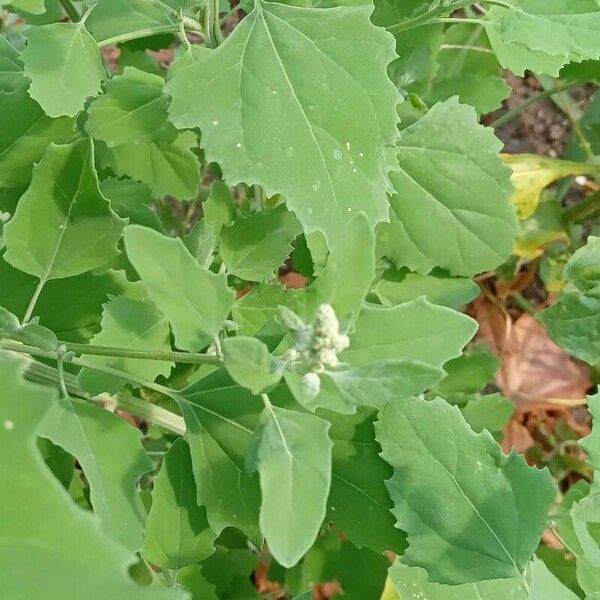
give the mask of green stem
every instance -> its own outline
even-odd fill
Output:
[[[513,300],[514,304],[524,312],[532,316],[534,316],[537,312],[536,308],[521,294],[518,292],[513,292],[511,295],[511,299]]]
[[[224,38],[221,30],[221,26],[219,16],[219,12],[220,4],[219,0],[206,0],[204,12],[204,28],[206,39],[206,45],[210,48],[216,48],[223,42]]]
[[[22,321],[22,325],[27,324],[30,320],[32,316],[37,302],[47,280],[46,278],[41,278],[35,290],[29,303]]]
[[[103,47],[111,45],[115,45],[133,40],[152,36],[163,33],[177,33],[180,31],[180,27],[179,23],[174,24],[162,25],[143,29],[118,35],[98,42],[99,47]],[[196,24],[195,28],[187,28],[196,33],[203,34],[202,30]]]
[[[59,344],[64,344],[68,350],[80,355],[94,355],[127,358],[164,361],[191,364],[206,364],[218,366],[222,366],[222,361],[217,357],[199,353],[192,353],[168,351],[149,351],[135,350],[127,348],[104,346],[65,342],[59,342]]]
[[[70,0],[58,0],[61,6],[66,14],[72,22],[78,22],[80,18],[79,12],[78,11]]]
[[[117,408],[162,427],[179,435],[183,435],[186,429],[184,421],[180,416],[139,398],[128,395],[121,395],[115,398],[105,395],[92,397],[86,392],[78,387],[74,379],[68,374],[63,372],[61,384],[60,366],[56,371],[44,364],[32,361],[25,372],[28,378],[43,383],[58,385],[64,396],[65,392],[103,406],[111,403]],[[70,362],[78,366],[91,369],[111,375],[165,395],[172,397],[176,396],[175,390],[150,382],[113,368],[90,364],[80,359],[74,358]],[[59,364],[63,358],[56,352],[52,352],[10,341],[0,340],[0,348],[22,354],[55,360]]]
[[[142,0],[145,2],[154,6],[166,14],[178,20],[181,20],[188,28],[193,29],[199,29],[199,24],[193,19],[184,15],[183,15],[181,11],[170,6],[160,0]]]
[[[449,6],[441,6],[436,9],[420,15],[411,19],[406,20],[387,27],[387,30],[393,33],[398,33],[417,27],[429,24],[434,21],[435,18],[443,14],[450,14],[454,11],[474,3],[472,0],[460,0]]]
[[[563,223],[567,226],[584,221],[600,213],[600,191],[598,191],[563,211]]]
[[[578,85],[578,82],[570,82],[560,86],[555,89],[544,90],[530,97],[521,104],[503,115],[491,123],[489,127],[496,128],[502,126],[509,122],[520,114],[531,105],[536,103],[555,94],[566,91]]]

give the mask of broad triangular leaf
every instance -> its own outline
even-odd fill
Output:
[[[150,562],[161,567],[176,570],[200,561],[211,555],[215,550],[213,545],[216,535],[208,526],[205,509],[196,505],[196,489],[188,445],[183,439],[178,438],[164,456],[161,468],[155,479],[152,494],[152,505],[147,519],[143,556]]]
[[[120,296],[112,298],[104,307],[101,325],[102,330],[90,341],[90,345],[124,348],[133,350],[160,351],[167,351],[171,350],[169,325],[165,316],[150,302]],[[134,375],[147,381],[152,381],[159,375],[168,376],[173,363],[162,360],[145,360],[103,356],[88,356],[86,362],[95,366],[107,366]],[[78,383],[87,391],[94,395],[104,392],[115,394],[123,388],[127,381],[117,377],[86,368],[81,370],[78,376]]]
[[[395,505],[393,510],[400,528],[407,532],[409,547],[401,559],[405,564],[425,568],[431,581],[455,585],[488,579],[511,578],[522,579],[526,565],[538,544],[545,525],[548,508],[555,496],[556,491],[549,472],[529,467],[522,456],[512,453],[506,456],[487,431],[476,435],[464,420],[458,408],[438,398],[431,401],[415,398],[387,405],[376,426],[377,438],[383,449],[382,456],[395,470],[387,485]]]
[[[399,146],[400,171],[391,175],[396,193],[391,199],[393,215],[391,225],[382,226],[389,237],[390,254],[398,266],[406,266],[418,272],[427,273],[437,266],[445,268],[455,275],[471,276],[479,272],[495,268],[510,255],[517,224],[513,206],[509,202],[511,191],[510,172],[499,157],[500,144],[491,131],[478,125],[475,110],[452,99],[436,105],[422,118],[404,131]]]
[[[30,96],[38,102],[46,114],[52,117],[65,116],[74,116],[83,108],[86,99],[99,93],[101,81],[106,75],[99,48],[91,34],[87,31],[84,21],[76,23],[56,23],[27,29],[26,36],[29,43],[21,55],[25,65],[24,74],[32,80],[29,89]]]
[[[252,467],[259,471],[262,497],[260,516],[260,527],[273,556],[282,566],[291,567],[297,563],[314,542],[325,516],[327,499],[331,480],[331,442],[328,436],[329,423],[316,416],[269,405],[264,410],[254,435],[252,456],[249,460]]]
[[[172,140],[176,135],[175,129],[167,120],[167,108],[169,104],[169,98],[161,92],[165,81],[160,76],[148,73],[132,67],[126,67],[122,75],[115,76],[106,85],[105,93],[97,98],[90,106],[85,128],[89,135],[104,142],[109,146],[117,146],[128,143],[161,141],[165,139]]]
[[[2,383],[0,394],[0,438],[3,449],[11,458],[0,463],[0,487],[11,492],[0,494],[0,511],[3,517],[0,523],[0,570],[4,573],[18,573],[18,577],[3,577],[0,586],[3,597],[18,600],[41,598],[48,600],[83,597],[93,600],[104,600],[108,597],[115,600],[183,600],[188,596],[180,591],[138,587],[129,576],[127,570],[135,558],[118,542],[113,540],[100,528],[96,517],[76,506],[62,486],[48,470],[35,447],[41,424],[57,395],[49,389],[24,382],[21,376],[24,366],[22,360],[4,355],[0,361],[0,379]],[[60,548],[60,553],[48,550]]]
[[[385,74],[387,66],[395,56],[393,37],[370,23],[371,6],[363,6],[323,9],[299,8],[257,0],[252,11],[217,50],[197,54],[176,71],[166,88],[173,98],[170,110],[171,120],[179,128],[200,127],[207,160],[219,162],[228,183],[259,183],[269,195],[283,194],[290,209],[296,213],[306,232],[322,231],[330,246],[340,239],[340,225],[354,212],[364,210],[371,225],[387,219],[386,192],[388,188],[386,150],[397,139],[396,106],[400,96]]]
[[[180,239],[169,238],[153,230],[132,224],[125,229],[125,244],[129,259],[142,279],[150,298],[169,320],[174,332],[176,344],[179,348],[190,351],[199,351],[214,341],[229,313],[235,295],[227,286],[225,274],[217,275],[201,267],[192,256]]]
[[[0,131],[0,185],[7,187],[16,187],[30,184],[33,164],[39,161],[50,143],[61,143],[67,140],[73,133],[73,120],[64,116],[55,120],[47,116],[42,110],[37,102],[28,96],[25,86],[9,93],[0,93],[0,112],[11,117],[6,118]]]
[[[7,250],[4,257],[11,265],[44,281],[78,275],[92,269],[103,266],[118,253],[116,243],[120,239],[125,222],[112,211],[107,200],[100,193],[94,163],[93,149],[90,140],[82,140],[69,145],[60,146],[50,145],[41,161],[35,166],[31,186],[21,198],[14,217],[4,228]]]

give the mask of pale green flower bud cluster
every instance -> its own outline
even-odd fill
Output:
[[[329,304],[322,304],[317,310],[312,324],[306,324],[289,309],[280,308],[282,323],[294,333],[295,345],[286,355],[286,362],[302,365],[307,372],[314,373],[320,373],[328,369],[337,367],[339,363],[338,355],[349,347],[349,339],[347,335],[340,333],[340,325],[334,310]]]

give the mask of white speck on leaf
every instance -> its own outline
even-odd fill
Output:
[[[333,158],[336,160],[341,160],[342,158],[342,153],[340,150],[336,149],[334,150],[333,151]]]
[[[14,421],[13,421],[9,419],[4,421],[4,427],[7,431],[11,431],[14,430],[15,426]]]

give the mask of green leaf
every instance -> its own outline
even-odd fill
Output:
[[[14,340],[49,351],[56,351],[58,344],[56,335],[50,330],[40,325],[36,322],[30,322],[22,326],[17,317],[6,309],[0,306],[0,337]]]
[[[477,330],[477,324],[470,318],[451,309],[430,304],[424,297],[416,300],[393,307],[364,306],[356,322],[354,331],[350,338],[350,347],[340,355],[341,362],[358,366],[389,359],[420,361],[438,369],[450,359],[458,356],[466,343],[470,340]]]
[[[164,81],[162,77],[131,67],[126,67],[121,75],[114,76],[105,86],[105,93],[97,98],[90,106],[85,128],[89,135],[106,143],[109,147],[140,142],[151,142],[164,140],[171,141],[176,137],[176,130],[167,120],[167,109],[171,99],[162,92]]]
[[[90,346],[104,346],[146,351],[170,351],[170,329],[166,318],[151,302],[137,300],[121,296],[111,298],[104,306],[100,332],[90,341]],[[104,356],[88,356],[85,361],[91,365],[109,367],[134,375],[147,381],[154,381],[159,375],[168,376],[174,364],[172,362],[157,360],[144,360],[128,358]],[[84,368],[79,373],[77,379],[82,388],[94,395],[105,392],[116,394],[128,383],[123,379],[91,369]]]
[[[553,600],[577,600],[578,596],[572,591],[561,583],[549,570],[541,559],[534,557],[531,566],[530,592],[527,600],[546,600],[550,598]]]
[[[279,306],[283,305],[300,314],[304,314],[307,300],[304,290],[289,289],[277,283],[270,283],[257,286],[247,294],[236,300],[232,308],[232,317],[240,326],[239,333],[245,335],[256,335],[267,323],[272,322],[279,316]]]
[[[494,355],[483,345],[477,345],[471,347],[467,353],[446,363],[443,368],[447,373],[446,378],[436,387],[436,391],[443,395],[447,393],[475,393],[483,389],[487,384],[491,382],[500,365],[500,359]]]
[[[141,432],[116,415],[102,408],[78,400],[63,398],[52,405],[40,430],[41,434],[77,458],[91,487],[90,500],[95,513],[102,523],[103,530],[133,553],[141,549],[143,542],[143,533],[145,514],[136,488],[139,478],[152,469],[152,464],[141,444]]]
[[[367,548],[358,549],[347,541],[341,545],[340,556],[340,566],[339,579],[343,592],[343,597],[347,600],[380,600],[385,584],[389,561],[387,557],[379,553],[375,553]]]
[[[390,511],[393,506],[384,482],[392,475],[392,470],[380,457],[381,448],[375,439],[373,423],[376,412],[370,409],[359,409],[355,415],[344,416],[328,411],[320,411],[319,415],[331,422],[330,437],[333,443],[332,454],[332,472],[331,487],[328,502],[327,519],[334,523],[338,531],[342,532],[357,547],[367,547],[378,553],[390,550],[400,555],[406,547],[406,535],[395,527],[394,518]]]
[[[517,42],[527,47],[552,55],[568,56],[571,60],[600,59],[600,49],[597,42],[600,31],[600,12],[595,0],[573,0],[566,4],[556,0],[552,0],[541,3],[536,0],[516,0],[514,8],[506,9],[502,19],[501,32],[503,40],[509,42]]]
[[[0,35],[0,92],[11,92],[20,88],[25,81],[22,71],[22,67],[19,61],[19,53],[15,47],[10,43],[4,35]]]
[[[445,373],[440,369],[419,361],[387,359],[336,371],[327,371],[321,375],[322,392],[315,398],[303,399],[297,394],[298,401],[307,409],[313,411],[317,408],[322,407],[341,413],[354,413],[358,406],[369,406],[383,409],[388,402],[401,401],[403,397],[421,393],[441,379]],[[288,375],[286,379],[293,391],[293,380]]]
[[[205,219],[200,219],[183,239],[184,243],[189,251],[194,257],[200,266],[204,268],[209,269],[214,259],[214,254],[217,240],[214,228],[207,223]]]
[[[19,573],[19,577],[5,577],[0,585],[4,597],[18,599],[43,598],[47,600],[63,600],[69,597],[84,597],[93,600],[104,600],[108,596],[115,600],[184,600],[187,596],[180,591],[138,587],[128,575],[127,569],[133,561],[133,555],[98,526],[97,517],[77,507],[59,482],[51,473],[36,450],[36,440],[46,413],[56,401],[56,394],[50,389],[24,382],[22,375],[25,363],[22,359],[3,355],[0,361],[0,379],[2,386],[0,393],[0,440],[3,448],[11,457],[11,461],[2,461],[0,468],[0,486],[11,493],[0,496],[0,510],[3,516],[0,526],[0,568],[3,573]],[[118,461],[125,466],[130,458],[117,447]],[[60,548],[59,554],[48,549]]]
[[[116,295],[122,294],[131,297],[139,297],[139,283],[133,284],[125,279],[123,272],[109,271],[100,275],[89,273],[66,279],[49,281],[44,287],[36,304],[35,312],[43,326],[53,331],[63,341],[83,343],[87,341],[100,330],[100,323],[102,312],[102,304],[108,300],[109,294]],[[37,280],[33,277],[15,269],[3,260],[0,260],[0,303],[16,315],[23,315],[36,288]]]
[[[183,439],[178,438],[165,455],[160,471],[154,480],[152,495],[152,504],[147,521],[143,554],[146,560],[165,569],[177,570],[205,559],[215,551],[213,544],[217,535],[209,529],[205,509],[198,507],[196,503],[196,490],[188,445]]]
[[[586,437],[579,441],[580,446],[585,450],[588,455],[588,460],[597,471],[600,471],[600,391],[595,394],[587,396],[588,404],[588,409],[593,418],[593,427],[591,433]]]
[[[42,14],[46,11],[45,0],[3,0],[0,4],[4,5],[8,4],[14,8],[32,13],[37,15]]]
[[[177,582],[192,594],[192,600],[219,600],[216,594],[215,586],[206,579],[202,573],[202,568],[198,563],[181,569],[177,573]]]
[[[289,568],[298,562],[315,541],[325,515],[331,479],[331,442],[328,435],[329,423],[316,416],[267,405],[261,416],[259,425],[254,434],[252,455],[248,463],[259,472],[262,497],[260,513],[260,527],[273,557],[282,565]]]
[[[259,394],[266,391],[281,380],[282,368],[271,355],[266,345],[258,339],[250,337],[231,337],[224,340],[222,345],[224,364],[232,377],[237,383],[248,389],[254,394]]]
[[[112,209],[120,216],[128,219],[130,224],[142,225],[162,232],[163,228],[159,218],[151,206],[152,198],[152,192],[146,184],[128,178],[120,179],[112,177],[100,181],[100,191],[110,201]]]
[[[201,267],[187,250],[181,240],[166,237],[153,230],[132,224],[125,229],[125,245],[129,259],[138,273],[147,290],[149,296],[161,312],[165,314],[172,326],[177,347],[190,351],[199,351],[216,339],[233,303],[234,294],[227,286],[225,274],[217,275]]]
[[[257,478],[248,474],[245,470],[247,448],[262,407],[261,399],[234,383],[225,370],[218,370],[178,393],[175,397],[180,406],[187,427],[186,436],[190,449],[197,488],[197,501],[199,506],[205,506],[210,527],[215,533],[220,533],[225,527],[236,527],[258,546],[262,544],[262,537],[258,528],[258,520],[260,501],[260,490]]]
[[[386,226],[392,257],[398,266],[406,266],[418,272],[427,273],[437,266],[446,269],[455,275],[471,276],[482,271],[494,269],[510,255],[517,224],[513,208],[509,202],[511,191],[510,170],[504,166],[498,154],[502,144],[493,136],[492,131],[479,126],[474,110],[452,99],[435,106],[422,118],[404,131],[399,147],[400,171],[391,174],[396,193],[391,199],[393,215],[391,225]]]
[[[580,291],[585,292],[591,291],[595,288],[600,285],[600,237],[590,236],[587,239],[586,245],[576,251],[571,257],[565,266],[563,272],[563,278],[568,281],[572,282]]]
[[[514,403],[500,394],[488,394],[481,396],[475,396],[475,398],[471,398],[461,410],[464,418],[471,427],[477,433],[485,429],[494,434],[501,432],[508,423],[515,410]]]
[[[38,102],[45,113],[50,117],[69,116],[73,117],[83,108],[87,98],[95,96],[100,92],[100,85],[106,74],[99,49],[94,38],[87,30],[84,21],[77,23],[55,23],[27,29],[25,33],[28,43],[21,55],[24,65],[24,73],[31,81],[29,92],[32,98]]]
[[[385,150],[397,139],[397,118],[395,109],[400,95],[385,74],[387,66],[395,56],[392,36],[369,22],[371,6],[344,7],[327,9],[297,8],[258,0],[251,12],[216,51],[199,53],[176,70],[166,89],[173,99],[170,109],[171,120],[178,128],[199,127],[208,162],[218,162],[229,185],[241,182],[261,184],[268,196],[283,194],[290,210],[296,213],[306,233],[323,232],[330,248],[341,239],[341,226],[354,212],[365,211],[370,225],[387,219],[388,161]]]
[[[135,32],[139,32],[144,37],[153,33],[159,33],[167,27],[176,23],[174,19],[158,6],[151,4],[145,0],[99,0],[86,20],[86,26],[98,43],[109,39],[118,38],[122,41],[130,39],[130,35]]]
[[[568,293],[561,296],[558,302],[536,315],[537,320],[542,323],[551,339],[570,354],[593,365],[600,362],[600,337],[596,332],[600,330],[600,297],[578,293]]]
[[[457,409],[439,398],[431,401],[412,398],[386,406],[376,426],[377,438],[383,449],[382,456],[394,469],[394,476],[387,482],[399,527],[407,532],[409,547],[402,559],[406,565],[426,568],[430,581],[455,585],[488,579],[513,578],[521,579],[527,563],[538,544],[545,525],[548,508],[555,496],[556,491],[549,472],[529,467],[522,456],[512,453],[506,456],[487,431],[475,435]]]
[[[214,228],[216,236],[218,235],[222,227],[233,222],[236,216],[236,209],[230,189],[221,181],[214,181],[211,186],[209,195],[203,206],[206,222]]]
[[[44,113],[37,102],[29,97],[25,86],[18,89],[9,93],[0,93],[0,110],[2,114],[11,115],[11,119],[6,119],[0,131],[0,185],[4,187],[15,187],[27,185],[31,182],[32,166],[42,158],[50,142],[61,143],[73,135],[73,120],[67,117],[52,119]]]
[[[156,197],[161,197],[169,195],[181,200],[189,200],[196,197],[200,181],[198,159],[191,149],[197,145],[196,136],[192,131],[181,134],[172,142],[162,141],[143,143],[126,143],[117,147],[109,148],[101,143],[97,144],[100,163],[105,168],[109,168],[119,177],[127,176],[145,183],[149,186]]]
[[[262,281],[273,276],[275,270],[281,266],[292,250],[291,243],[302,230],[296,218],[281,204],[273,210],[255,213],[245,217],[239,216],[231,226],[224,226],[220,232],[219,249],[220,255],[229,272],[244,280],[253,281]]]
[[[361,212],[346,223],[342,230],[341,241],[332,248],[327,260],[326,265],[315,282],[308,288],[307,292],[311,310],[315,310],[319,304],[329,304],[333,307],[341,319],[350,317],[353,321],[360,310],[363,301],[375,276],[374,246],[375,239],[365,214]]]
[[[119,253],[115,245],[120,238],[125,222],[110,209],[109,203],[100,193],[94,163],[93,148],[89,140],[82,140],[69,145],[60,146],[50,145],[41,161],[35,166],[31,185],[20,200],[14,217],[4,228],[7,250],[4,257],[11,265],[44,281],[78,275],[92,269],[103,266]]]
[[[412,273],[407,269],[398,269],[390,268],[383,273],[382,277],[372,289],[383,305],[395,305],[411,301],[423,296],[432,303],[450,307],[456,309],[468,303],[479,295],[480,289],[474,282],[466,278],[451,277],[439,270],[435,270],[427,275]]]
[[[429,600],[523,600],[529,599],[519,579],[504,579],[483,581],[454,586],[444,585],[428,581],[426,571],[417,567],[410,567],[397,561],[389,568],[389,575],[395,587],[402,598],[420,597]],[[551,598],[554,600],[554,596],[548,596],[547,600]]]

